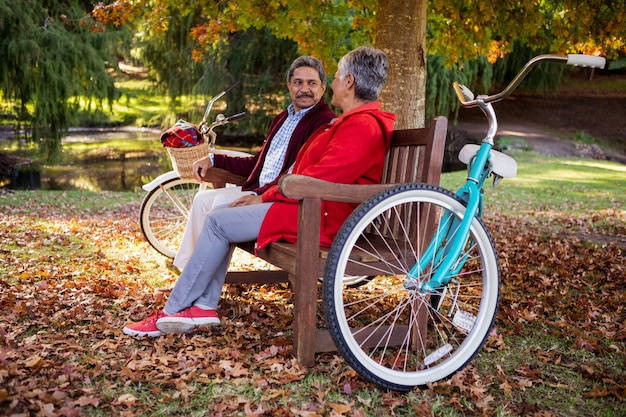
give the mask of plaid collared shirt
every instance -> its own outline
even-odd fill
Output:
[[[269,149],[266,156],[262,170],[259,177],[259,186],[261,187],[268,183],[273,181],[280,173],[283,164],[287,149],[291,136],[297,125],[304,116],[313,106],[294,113],[294,105],[292,102],[288,108],[288,115],[284,122],[271,141]]]

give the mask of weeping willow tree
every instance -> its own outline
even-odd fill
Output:
[[[61,139],[74,119],[83,99],[94,99],[100,107],[105,101],[112,102],[115,94],[113,79],[107,71],[115,66],[109,56],[112,38],[118,36],[116,32],[104,32],[101,24],[88,17],[87,11],[91,9],[91,2],[78,0],[36,0],[24,1],[0,0],[0,88],[4,98],[12,103],[14,116],[18,124],[30,127],[31,138],[41,145],[41,151],[47,160],[56,160],[61,149]]]
[[[253,115],[237,123],[233,129],[242,134],[264,135],[271,119],[291,102],[286,83],[286,76],[292,61],[299,55],[297,45],[294,41],[276,38],[268,29],[250,29],[229,34],[228,38],[216,43],[212,54],[204,56],[201,62],[206,70],[196,85],[196,89],[208,95],[214,94],[233,82],[240,81],[240,85],[227,95],[227,113],[232,114],[245,111]]]
[[[174,7],[170,10],[170,14],[158,25],[147,27],[139,23],[134,42],[137,52],[137,57],[144,67],[148,68],[150,78],[155,82],[158,92],[169,98],[168,106],[170,111],[174,112],[179,104],[179,98],[183,95],[190,94],[197,79],[202,76],[202,66],[191,59],[192,44],[189,32],[197,23],[197,12],[192,5],[184,10]]]

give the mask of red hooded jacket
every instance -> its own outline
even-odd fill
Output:
[[[396,116],[380,110],[381,104],[373,101],[343,114],[339,118],[317,130],[299,153],[292,173],[304,175],[336,183],[353,184],[372,184],[380,182],[385,156],[389,149]],[[281,195],[276,185],[266,191],[262,196],[264,202],[274,202],[267,213],[261,226],[256,247],[261,248],[274,241],[283,240],[294,243],[297,235],[298,202]],[[356,204],[322,201],[322,211],[320,244],[329,247],[340,227],[356,206]]]

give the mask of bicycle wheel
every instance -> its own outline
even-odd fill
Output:
[[[415,280],[407,278],[407,274],[423,255],[431,239],[442,236],[445,229],[450,237],[455,231],[449,226],[463,217],[466,208],[457,196],[439,187],[423,184],[402,184],[381,192],[360,205],[344,223],[329,252],[323,282],[323,300],[327,325],[336,346],[346,361],[365,379],[387,389],[404,391],[449,377],[462,368],[474,357],[486,339],[494,322],[499,298],[499,266],[493,241],[480,219],[474,219],[470,229],[470,235],[449,277],[451,281],[429,293],[421,292],[422,285],[430,280],[439,262],[450,248],[447,239],[440,239],[432,261],[421,260],[423,273]],[[370,281],[357,288],[346,286],[343,281],[346,275],[367,275]]]
[[[194,197],[200,188],[201,184],[194,180],[175,178],[165,182],[148,193],[142,203],[140,214],[140,224],[143,235],[152,247],[165,256],[173,258],[177,253],[187,221]]]

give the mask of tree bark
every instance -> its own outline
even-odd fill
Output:
[[[387,82],[380,96],[380,100],[383,104],[383,109],[395,113],[398,117],[395,127],[399,129],[416,128],[424,127],[426,106],[426,40],[427,0],[379,0],[377,19],[377,26],[375,43],[377,48],[381,49],[388,55],[389,63],[389,72]]]

